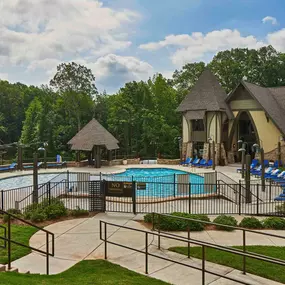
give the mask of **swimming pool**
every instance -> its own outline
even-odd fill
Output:
[[[172,197],[188,195],[190,190],[188,185],[184,185],[184,187],[179,187],[177,183],[178,181],[178,175],[183,174],[189,174],[189,180],[191,183],[191,194],[205,194],[204,189],[204,177],[199,175],[180,170],[167,168],[129,168],[124,172],[107,177],[111,180],[123,181],[127,181],[146,182],[146,190],[137,190],[135,194],[139,197],[159,197],[163,198],[168,197]]]
[[[6,190],[20,188],[29,186],[33,185],[33,175],[20,175],[22,176],[17,176],[6,178],[1,179],[0,182],[0,190]],[[59,177],[57,173],[50,173],[48,174],[39,174],[38,177],[38,184],[46,183],[47,182],[58,177]]]

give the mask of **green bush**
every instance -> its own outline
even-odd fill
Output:
[[[232,226],[237,226],[237,220],[233,217],[231,216],[221,215],[217,217],[216,217],[213,222],[218,224]],[[220,230],[229,231],[233,231],[234,229],[224,226],[216,226],[216,229]]]
[[[263,228],[263,225],[261,221],[254,217],[247,217],[243,218],[239,225],[240,227],[254,229],[259,229]]]
[[[20,218],[22,217],[22,214],[20,210],[16,209],[8,209],[6,212]],[[2,216],[4,223],[7,223],[9,218],[9,215],[5,214]],[[10,216],[10,219],[11,221],[14,220],[14,217]]]
[[[40,211],[41,215],[42,213],[41,217],[45,217],[46,220],[50,220],[59,218],[67,215],[67,210],[65,207],[63,202],[58,199],[54,198],[50,198],[52,199],[45,199],[40,203],[36,204],[32,204],[26,207],[24,212],[24,216],[26,220],[27,219],[33,220],[31,219],[34,217],[34,213],[37,217]]]
[[[80,209],[80,207],[78,207],[75,209],[70,211],[70,215],[75,217],[82,216],[88,216],[89,214],[88,210]]]
[[[32,212],[30,218],[31,221],[34,222],[42,222],[48,219],[47,218],[47,217],[44,212],[43,212],[39,209],[37,210]]]
[[[263,224],[264,228],[274,229],[279,230],[284,230],[285,228],[285,219],[278,217],[270,217],[263,220]]]
[[[277,213],[278,212],[280,214],[285,214],[285,203],[284,203],[280,205],[277,205],[275,208]]]
[[[192,221],[184,220],[176,218],[177,217],[189,218],[192,219],[206,221],[210,221],[208,217],[205,215],[198,215],[183,213],[175,212],[171,214],[169,215],[171,216],[166,216],[155,214],[154,219],[154,224],[155,228],[159,228],[158,227],[162,230],[173,231],[185,231],[189,229],[191,231],[203,231],[206,225],[202,223],[197,221]],[[153,218],[152,214],[146,214],[144,217],[144,221],[148,223],[152,223]],[[158,223],[158,220],[160,220],[160,223]]]

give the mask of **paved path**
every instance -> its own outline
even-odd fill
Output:
[[[50,257],[50,270],[51,274],[56,274],[66,270],[78,262],[85,259],[94,259],[103,258],[104,254],[104,248],[102,243],[99,238],[99,220],[102,220],[117,224],[145,230],[145,227],[136,221],[143,216],[137,215],[112,213],[104,214],[103,213],[91,218],[78,219],[61,222],[51,225],[45,228],[55,233],[56,238],[55,243],[55,257]],[[189,284],[190,279],[192,284],[201,284],[201,272],[197,270],[189,268],[153,257],[149,257],[149,275],[173,284]],[[145,256],[146,255],[116,246],[108,245],[108,260],[143,274],[145,269]],[[108,226],[107,232],[109,240],[142,250],[145,250],[145,234],[141,232],[136,232],[116,227]],[[241,233],[237,232],[204,231],[191,233],[191,237],[198,239],[202,241],[207,241],[225,245],[241,245]],[[157,240],[150,235],[149,238],[149,251],[155,254],[177,260],[186,264],[191,264],[197,267],[201,267],[201,261],[194,259],[188,259],[183,256],[167,251],[170,246],[183,245],[183,243],[164,239],[161,241],[162,250],[158,250],[157,245]],[[32,253],[12,263],[13,267],[18,267],[20,271],[29,270],[33,273],[45,273],[46,264],[45,257],[36,253]],[[207,262],[205,268],[215,270],[221,274],[245,280],[251,284],[279,284],[250,274],[243,275],[238,271],[230,268]],[[276,238],[271,238],[259,236],[255,234],[247,234],[247,245],[284,245],[283,241]],[[38,232],[30,239],[30,244],[35,247],[45,249],[45,234]],[[207,284],[237,284],[206,273],[206,278]],[[277,234],[285,236],[285,231],[278,231]],[[177,233],[183,236],[186,233]]]

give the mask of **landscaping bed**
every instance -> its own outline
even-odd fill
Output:
[[[34,285],[67,285],[74,284],[89,285],[93,284],[104,285],[158,285],[169,284],[162,281],[139,274],[104,260],[87,260],[80,262],[65,272],[55,275],[45,276],[47,275],[29,274],[7,273],[0,273],[0,283],[7,285],[27,285],[25,284]]]
[[[29,245],[29,241],[32,235],[34,235],[37,231],[37,229],[31,226],[17,225],[12,224],[11,227],[11,237],[13,240],[26,245]],[[13,261],[26,255],[30,253],[32,251],[28,248],[27,248],[20,246],[11,243],[11,260]],[[7,253],[7,246],[6,249],[0,247],[0,264],[5,264],[8,262]],[[3,231],[4,231],[1,227],[0,230],[0,236],[3,236]],[[4,245],[4,241],[0,239],[0,246]]]
[[[253,274],[282,283],[285,283],[285,275],[284,266],[272,264],[267,262],[254,259],[250,258],[246,258],[246,272]],[[206,248],[205,251],[206,260],[215,263],[234,268],[242,271],[243,263],[243,256],[238,256],[238,255],[211,248]],[[247,246],[246,249],[247,251],[256,253],[268,256],[285,260],[285,247],[269,246]],[[190,253],[191,257],[202,259],[202,247],[195,247],[191,246]],[[173,247],[168,250],[188,256],[188,247]],[[241,250],[244,248],[241,246],[234,246],[232,247]]]

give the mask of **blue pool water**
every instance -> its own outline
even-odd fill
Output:
[[[165,168],[128,168],[125,172],[114,175],[112,179],[117,180],[123,181],[127,181],[146,182],[146,190],[137,190],[135,194],[139,197],[145,196],[150,197],[159,197],[163,198],[176,196],[187,195],[189,194],[189,186],[185,185],[179,188],[177,184],[179,174],[189,174],[189,180],[191,183],[191,194],[204,194],[204,178],[201,176],[180,170]],[[180,189],[183,188],[183,191]]]
[[[31,175],[21,175],[23,176],[18,176],[6,178],[0,180],[0,190],[4,190],[13,189],[30,186],[33,185],[33,176]],[[49,181],[58,175],[59,174],[52,173],[54,174],[39,174],[38,177],[38,183],[40,184],[45,183]]]

